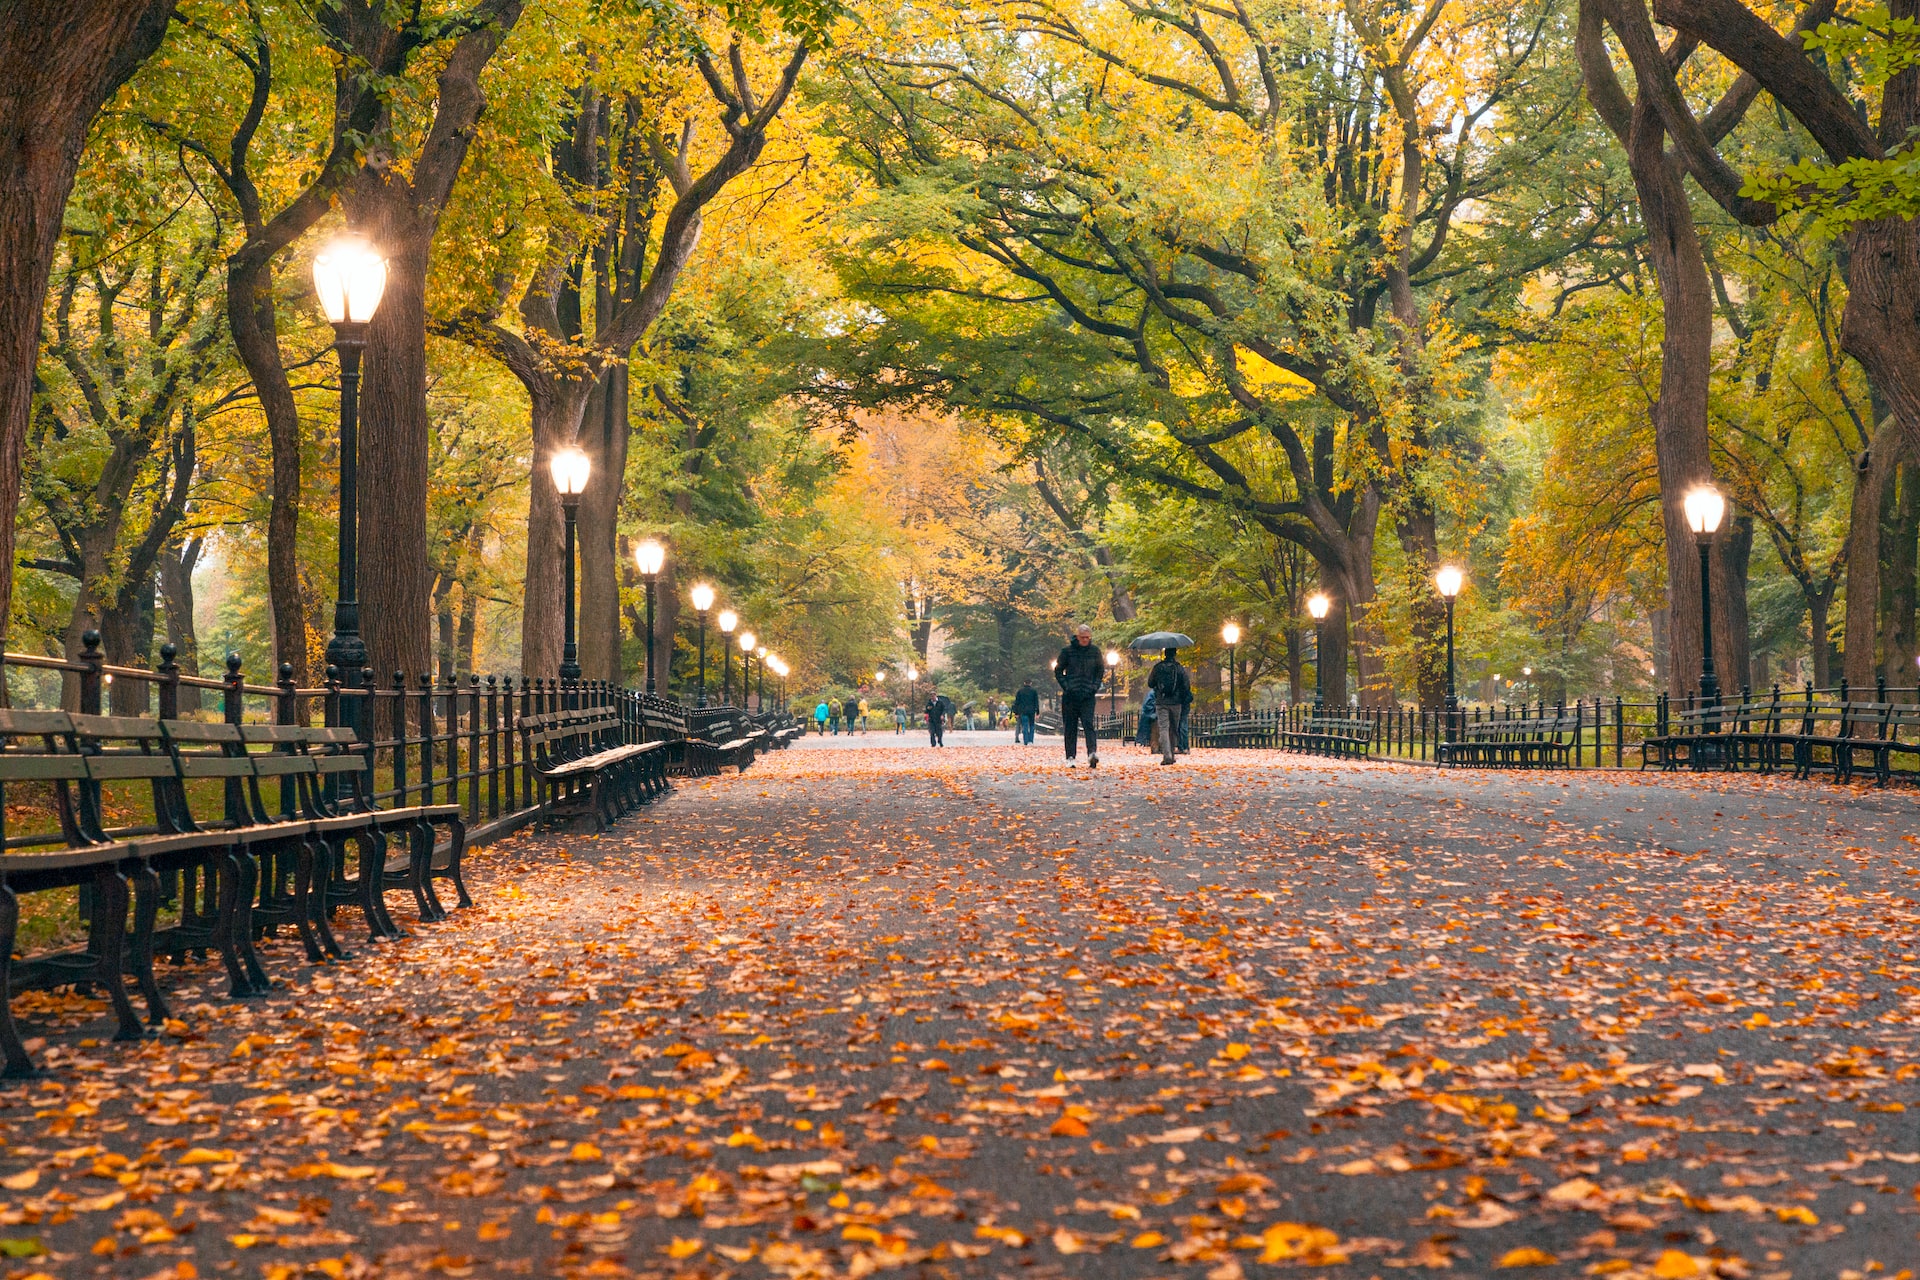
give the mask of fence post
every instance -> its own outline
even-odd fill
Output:
[[[1621,695],[1616,694],[1615,703],[1615,722],[1616,768],[1622,768],[1624,759],[1624,703]]]
[[[282,663],[279,668],[276,685],[280,692],[276,698],[275,721],[281,725],[293,725],[298,722],[297,711],[296,687],[292,677],[291,663]],[[291,775],[280,778],[280,808],[283,819],[292,819],[296,812],[295,793],[298,783]],[[284,749],[290,752],[294,749],[289,745]]]
[[[157,688],[158,717],[163,720],[179,719],[180,670],[177,661],[177,648],[171,643],[164,643],[160,650],[161,661],[157,674]]]
[[[225,675],[223,681],[223,717],[226,724],[238,726],[243,722],[244,700],[243,680],[240,654],[230,651],[225,658]],[[228,777],[225,781],[226,811],[228,821],[236,826],[246,822],[245,805],[240,779]]]
[[[469,821],[477,823],[480,811],[479,785],[481,758],[481,696],[480,679],[477,674],[469,673],[469,681],[468,788],[468,809]]]
[[[499,817],[499,794],[498,790],[500,755],[500,726],[501,722],[498,683],[496,675],[488,675],[486,696],[488,748],[487,759],[488,785],[488,817],[492,819]]]
[[[436,786],[433,771],[435,755],[434,748],[435,727],[432,706],[432,692],[431,675],[424,673],[419,677],[420,715],[420,784],[423,803],[429,805],[436,803]]]
[[[100,715],[102,711],[102,670],[104,659],[100,651],[101,636],[99,631],[89,628],[82,636],[82,650],[78,659],[82,669],[78,678],[77,700],[79,713],[87,715]]]
[[[396,793],[394,802],[396,807],[406,807],[409,803],[408,717],[407,712],[408,692],[403,672],[397,670],[392,673],[393,708],[392,719],[394,744],[392,750],[394,784]]]

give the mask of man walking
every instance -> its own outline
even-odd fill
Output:
[[[817,736],[824,736],[830,713],[829,701],[824,696],[820,703],[816,706],[814,714]]]
[[[1093,643],[1091,627],[1083,623],[1078,625],[1071,641],[1061,652],[1054,665],[1054,674],[1062,692],[1062,715],[1066,759],[1070,766],[1075,762],[1077,729],[1085,729],[1089,768],[1097,768],[1099,761],[1095,730],[1097,697],[1106,671],[1103,656]]]
[[[930,739],[930,747],[944,747],[944,730],[947,713],[946,700],[936,693],[926,704],[925,713]]]
[[[1014,697],[1012,707],[1016,720],[1016,745],[1033,745],[1035,723],[1039,710],[1039,696],[1030,679],[1025,681]]]
[[[1175,754],[1185,710],[1193,702],[1189,673],[1177,660],[1175,647],[1167,647],[1161,661],[1156,663],[1149,676],[1149,688],[1156,702],[1156,713],[1162,756],[1161,765],[1175,764]]]

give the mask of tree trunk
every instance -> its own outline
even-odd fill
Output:
[[[435,588],[433,601],[437,640],[437,678],[442,683],[450,683],[455,673],[455,618],[452,601],[453,579],[443,574]]]
[[[1430,504],[1423,502],[1401,518],[1398,532],[1405,557],[1411,603],[1411,624],[1414,646],[1416,681],[1415,695],[1422,710],[1437,711],[1444,706],[1446,680],[1445,605],[1433,581],[1439,562],[1436,518]]]
[[[474,675],[478,617],[480,600],[473,590],[463,587],[461,605],[457,627],[457,670],[464,675]]]
[[[1289,691],[1288,698],[1289,703],[1298,703],[1302,700],[1303,682],[1303,648],[1300,628],[1290,626],[1285,630],[1286,664]]]
[[[1747,591],[1754,534],[1754,522],[1751,516],[1737,515],[1724,526],[1716,546],[1716,588],[1713,594],[1716,663],[1719,671],[1727,673],[1722,679],[1723,689],[1731,692],[1747,681],[1750,667],[1750,617],[1748,609]]]
[[[1832,686],[1832,649],[1829,637],[1829,617],[1833,592],[1830,584],[1826,589],[1808,594],[1808,605],[1814,687],[1824,689]]]
[[[548,461],[553,451],[572,442],[589,387],[577,381],[545,382],[533,388],[531,435],[533,444],[526,546],[526,573],[522,614],[521,670],[527,677],[549,679],[556,678],[563,645],[564,561],[564,525],[562,508],[552,482]]]
[[[434,219],[416,217],[412,194],[403,180],[373,178],[357,183],[348,205],[356,228],[385,251],[388,263],[387,285],[369,332],[363,385],[359,457],[359,590],[362,628],[372,668],[383,683],[395,671],[412,678],[431,671],[430,596],[432,577],[427,562],[427,474],[431,432],[426,405],[426,290]]]
[[[622,575],[617,540],[631,430],[628,409],[628,371],[624,363],[613,366],[597,383],[586,403],[578,443],[593,461],[592,479],[580,503],[580,655],[585,679],[621,682],[623,648],[620,635],[619,603]]]
[[[160,43],[177,0],[10,0],[0,7],[0,644],[4,643],[15,564],[16,526],[23,448],[37,368],[44,298],[66,204],[90,124],[103,105]]]
[[[1856,462],[1846,548],[1846,597],[1842,647],[1843,675],[1855,688],[1871,686],[1879,670],[1876,651],[1879,628],[1882,511],[1884,495],[1897,470],[1898,452],[1891,440],[1882,440],[1878,431],[1874,441]]]
[[[1319,624],[1316,651],[1316,676],[1325,706],[1343,710],[1348,704],[1347,674],[1349,609],[1337,591],[1328,590],[1333,602],[1328,617]]]
[[[1882,542],[1882,577],[1885,601],[1882,647],[1885,676],[1890,686],[1905,687],[1920,679],[1920,667],[1916,667],[1916,601],[1920,582],[1920,483],[1920,465],[1908,460],[1899,466]]]
[[[203,539],[196,536],[182,545],[169,547],[162,552],[159,561],[159,578],[161,595],[164,603],[167,640],[175,648],[175,660],[182,675],[196,676],[200,674],[192,576],[204,544]],[[183,685],[178,692],[178,703],[182,713],[199,710],[201,706],[201,689]]]
[[[152,645],[155,632],[154,580],[150,569],[146,576],[123,589],[111,606],[103,609],[100,616],[101,646],[105,661],[110,665],[137,668],[151,668]],[[107,692],[108,714],[124,716],[143,716],[151,713],[150,681],[124,678],[112,683]]]

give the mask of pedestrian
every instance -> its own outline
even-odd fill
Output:
[[[1169,646],[1149,674],[1149,687],[1156,699],[1156,715],[1163,765],[1174,765],[1185,708],[1191,704],[1192,695],[1189,672],[1178,662],[1175,648]]]
[[[830,707],[829,702],[824,696],[815,709],[814,715],[817,735],[825,735],[827,722],[830,716]]]
[[[947,699],[937,693],[928,700],[924,710],[930,738],[930,747],[944,747],[944,733],[948,710]]]
[[[1035,721],[1040,710],[1039,695],[1029,678],[1016,694],[1013,701],[1013,713],[1016,719],[1015,743],[1021,745],[1033,745]]]
[[[856,702],[855,714],[861,736],[865,735],[867,727],[867,717],[870,711],[870,707],[867,699],[861,698]]]
[[[1141,748],[1150,748],[1156,729],[1156,713],[1157,701],[1153,690],[1149,688],[1143,701],[1136,730],[1136,741]]]
[[[1078,730],[1083,728],[1088,749],[1089,768],[1097,768],[1099,761],[1095,729],[1097,697],[1106,672],[1103,656],[1093,643],[1091,627],[1083,623],[1077,626],[1070,642],[1061,652],[1054,665],[1054,675],[1061,688],[1061,708],[1066,759],[1070,767],[1075,763]]]
[[[893,708],[897,735],[904,735],[907,721],[907,708],[903,702],[897,702]]]

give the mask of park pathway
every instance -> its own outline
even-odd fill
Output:
[[[476,908],[404,942],[322,970],[299,965],[290,944],[269,947],[284,990],[253,1004],[219,999],[211,970],[190,969],[176,1033],[132,1049],[86,1040],[87,1001],[20,1006],[47,1042],[50,1077],[0,1091],[0,1273],[9,1276],[555,1276],[1258,1277],[1305,1266],[1324,1275],[1889,1277],[1920,1268],[1920,960],[1916,958],[1917,797],[1748,778],[1452,773],[1241,752],[1194,755],[1170,770],[1111,746],[1098,772],[1063,767],[1057,739],[1024,750],[982,733],[938,753],[892,731],[798,746],[729,777],[692,781],[603,835],[526,834],[475,854]]]

